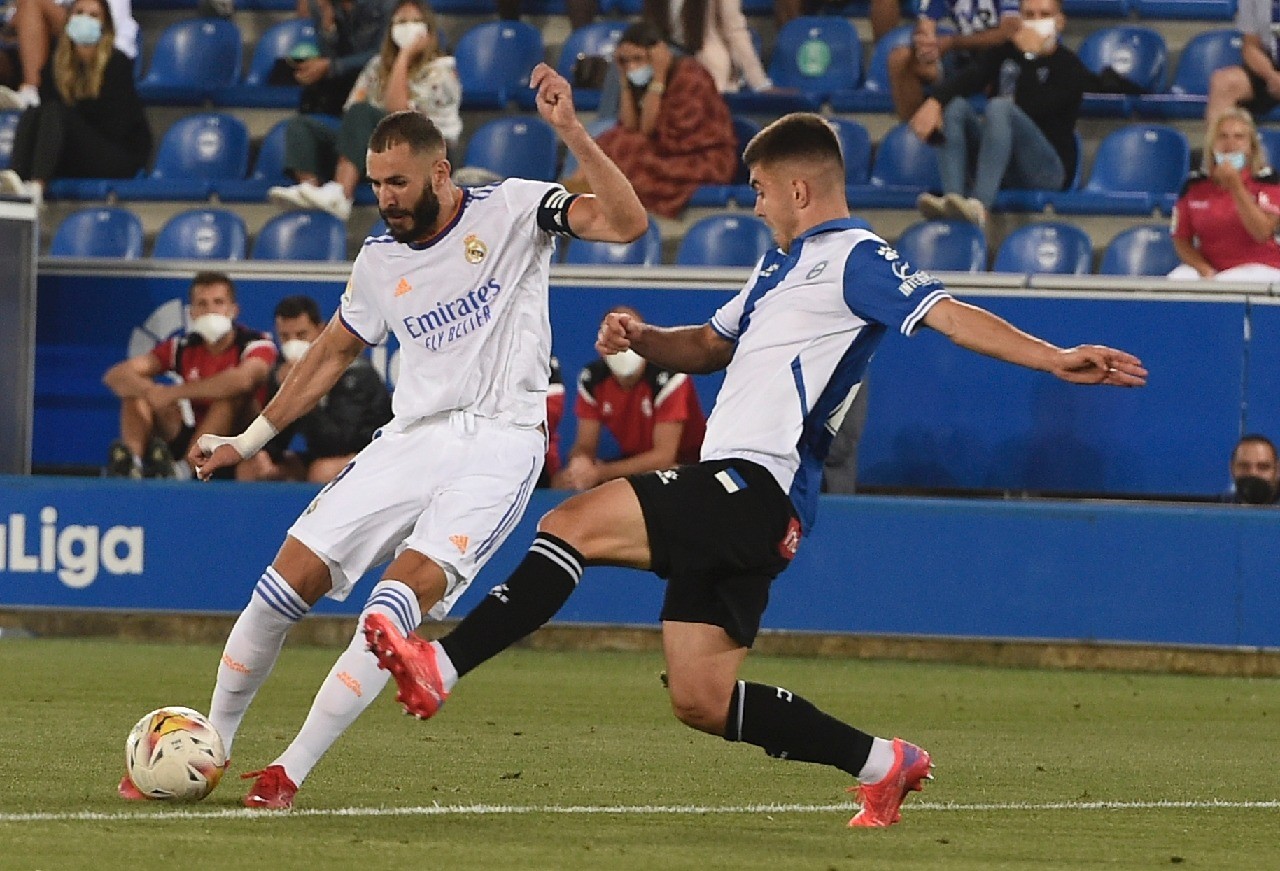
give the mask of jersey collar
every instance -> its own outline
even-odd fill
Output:
[[[453,214],[445,225],[436,233],[424,241],[407,243],[409,247],[415,250],[423,250],[433,246],[445,236],[456,226],[471,198],[471,194],[467,188],[461,188],[462,194],[456,206]]]
[[[819,234],[836,231],[854,229],[865,229],[867,224],[854,218],[835,219],[823,222],[810,228],[799,235],[793,241],[800,241]]]

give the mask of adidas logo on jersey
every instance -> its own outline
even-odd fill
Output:
[[[465,554],[469,541],[469,536],[458,534],[449,536],[449,540],[459,551],[461,553]]]
[[[407,294],[413,290],[412,285],[409,284],[405,278],[401,277],[395,289],[394,294],[395,297],[399,297]]]

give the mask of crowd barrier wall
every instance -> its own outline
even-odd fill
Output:
[[[794,564],[775,581],[765,629],[910,635],[1280,647],[1280,587],[1274,580],[1280,560],[1280,511],[1239,506],[1085,501],[1012,501],[823,496],[817,525],[802,543]],[[0,607],[223,613],[239,611],[294,520],[318,490],[303,484],[191,483],[0,476]],[[556,620],[571,623],[656,625],[664,585],[648,572],[592,567]],[[536,521],[564,495],[539,490],[524,518],[453,612],[458,617],[516,566],[533,537]],[[373,585],[367,577],[345,603],[322,601],[316,613],[356,615]]]

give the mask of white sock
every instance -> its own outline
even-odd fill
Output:
[[[885,778],[893,767],[895,756],[892,741],[874,736],[871,750],[867,760],[858,775],[859,782],[868,785],[877,783]]]
[[[454,665],[441,644],[436,640],[429,644],[435,650],[437,668],[440,674],[446,692],[451,692],[459,680],[459,676]]]
[[[413,631],[422,620],[415,591],[399,581],[384,580],[375,587],[358,620],[356,633],[348,647],[337,660],[318,692],[308,715],[296,738],[273,764],[282,765],[291,780],[299,786],[318,761],[339,737],[375,699],[389,680],[390,673],[379,668],[377,657],[367,650],[363,630],[364,620],[371,613],[381,613],[392,621],[405,636]]]
[[[218,668],[217,679],[210,705],[209,718],[223,740],[226,753],[230,757],[234,739],[249,704],[272,670],[288,631],[310,608],[273,568],[268,567],[259,580],[248,603],[231,630]]]

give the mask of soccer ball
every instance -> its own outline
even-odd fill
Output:
[[[149,799],[188,801],[198,801],[212,792],[219,782],[226,766],[226,756],[221,738],[205,716],[190,708],[174,706],[161,708],[145,715],[132,729],[125,744],[127,774],[139,791]]]

